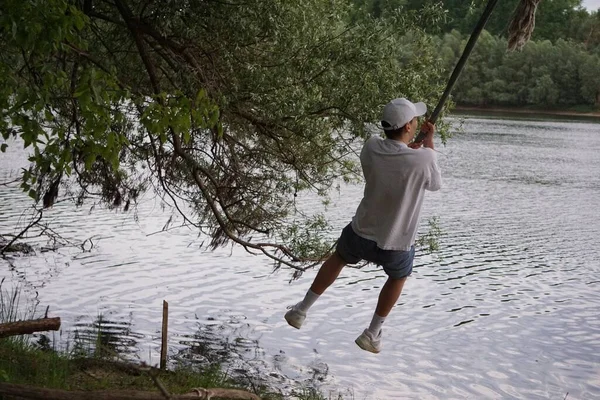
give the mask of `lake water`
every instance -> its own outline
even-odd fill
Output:
[[[91,252],[68,246],[55,252],[41,252],[45,241],[31,239],[38,249],[37,255],[0,260],[0,278],[7,277],[10,286],[19,284],[26,295],[37,300],[40,311],[50,305],[50,315],[62,317],[62,333],[51,336],[60,347],[73,346],[81,336],[91,335],[100,321],[105,339],[128,355],[157,365],[159,359],[162,300],[169,301],[170,356],[192,362],[222,361],[232,372],[260,378],[289,394],[291,388],[316,387],[333,397],[339,393],[354,399],[565,399],[600,399],[600,124],[575,122],[541,122],[468,118],[446,147],[438,146],[445,187],[437,193],[427,193],[422,228],[429,217],[437,216],[443,233],[439,240],[440,250],[434,254],[419,253],[399,304],[384,324],[382,354],[364,353],[353,341],[369,323],[385,276],[378,267],[346,268],[338,280],[313,307],[301,331],[290,328],[282,318],[287,306],[301,300],[317,271],[310,271],[290,284],[291,270],[273,271],[267,259],[251,256],[237,247],[208,252],[198,248],[203,240],[185,228],[155,235],[171,216],[152,195],[144,196],[135,214],[87,207],[77,209],[64,201],[45,213],[46,221],[64,237],[82,240],[93,236]],[[18,232],[16,222],[24,226],[30,213],[26,199],[17,190],[0,186],[0,232]],[[329,234],[334,238],[352,216],[362,194],[361,186],[346,186],[333,195],[334,204],[327,212],[335,229]],[[0,155],[0,183],[14,177],[23,159],[16,152]],[[318,207],[318,199],[309,199],[306,205]]]

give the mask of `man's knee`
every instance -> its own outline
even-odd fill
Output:
[[[393,284],[403,284],[406,280],[408,277],[409,276],[406,276],[398,278],[394,277],[388,277],[388,281]]]
[[[331,261],[331,263],[340,267],[341,268],[348,264],[348,263],[336,249],[329,257],[327,261]]]

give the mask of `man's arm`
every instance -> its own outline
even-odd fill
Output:
[[[425,121],[422,125],[420,130],[427,133],[426,134],[425,138],[423,141],[423,146],[431,149],[434,150],[434,143],[433,138],[435,131],[435,125],[428,121]]]
[[[426,184],[425,189],[431,191],[438,191],[441,187],[442,181],[441,176],[441,172],[437,163],[437,157],[435,153],[431,151],[431,159],[428,168],[429,178]]]
[[[438,191],[441,187],[441,173],[437,163],[437,158],[436,154],[432,151],[430,157],[428,168],[429,176],[425,189],[431,191]],[[428,121],[426,121],[421,127],[421,131],[426,132],[426,136],[422,143],[424,147],[435,151],[433,138],[435,130],[435,125]]]

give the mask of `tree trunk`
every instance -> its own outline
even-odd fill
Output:
[[[36,400],[165,400],[165,396],[159,392],[119,390],[85,391],[70,391],[32,387],[24,385],[11,384],[7,383],[0,383],[0,395],[5,395]],[[260,397],[246,391],[233,389],[223,389],[215,388],[213,389],[199,389],[191,393],[180,395],[171,395],[169,400],[218,399],[260,400]]]
[[[55,331],[59,329],[61,324],[60,318],[56,317],[57,318],[45,318],[34,320],[20,321],[0,324],[0,338],[18,335],[29,334],[40,331],[47,331],[51,330]]]

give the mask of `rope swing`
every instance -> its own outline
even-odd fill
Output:
[[[537,7],[541,0],[521,0],[515,10],[509,29],[508,50],[521,50],[531,37],[535,26],[535,15]]]
[[[535,24],[535,14],[537,7],[541,0],[521,0],[514,12],[512,21],[509,28],[509,35],[508,50],[520,50],[527,42],[531,37]],[[483,13],[480,18],[471,35],[460,58],[455,67],[444,91],[436,107],[427,120],[435,125],[435,123],[444,105],[470,54],[473,49],[480,34],[490,17],[492,12],[498,1],[499,0],[489,0]],[[419,142],[425,139],[425,132],[420,132],[415,139],[415,142]]]

